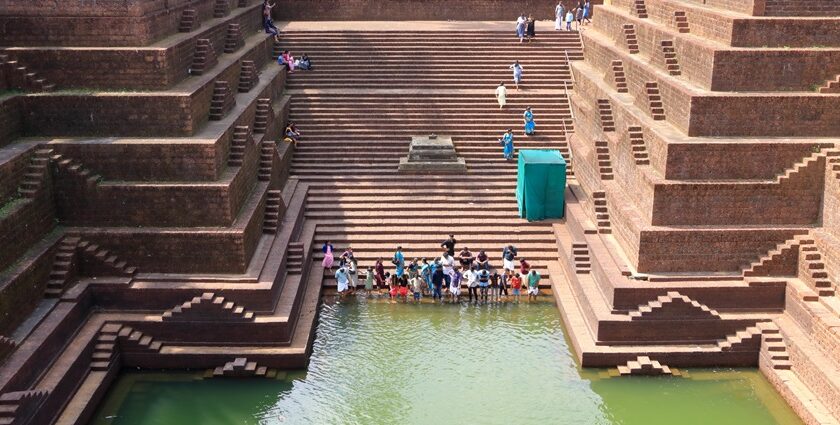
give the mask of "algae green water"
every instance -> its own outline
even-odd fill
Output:
[[[201,379],[201,373],[124,373],[97,412],[92,424],[151,425],[199,424],[205,425],[252,424],[613,424],[800,424],[798,418],[756,370],[688,370],[685,377],[610,377],[605,370],[578,370],[564,336],[557,307],[548,303],[473,307],[442,305],[409,305],[352,300],[324,306],[309,370],[284,374],[282,379]]]

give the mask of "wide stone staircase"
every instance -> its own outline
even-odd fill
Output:
[[[558,149],[570,163],[567,135],[572,129],[566,86],[571,84],[568,61],[582,58],[577,33],[546,33],[530,45],[521,45],[505,31],[466,31],[454,40],[448,31],[405,31],[381,32],[294,31],[284,33],[282,47],[297,54],[306,53],[313,62],[314,70],[291,73],[287,82],[292,96],[290,117],[304,136],[293,157],[291,173],[311,186],[304,218],[317,224],[313,247],[316,261],[321,258],[320,245],[332,241],[338,254],[351,246],[362,270],[381,257],[387,266],[397,246],[401,245],[407,259],[440,258],[440,245],[450,232],[456,236],[459,248],[467,246],[475,254],[485,249],[495,267],[501,268],[500,254],[504,245],[513,243],[523,257],[546,277],[548,263],[557,259],[552,227],[545,223],[530,223],[518,217],[515,193],[516,161],[505,161],[497,140],[508,127],[514,129],[516,149]],[[407,155],[411,137],[433,134],[452,138],[457,154],[465,159],[469,171],[463,175],[409,175],[397,173],[399,158]],[[528,105],[536,113],[537,135],[524,136],[522,114]],[[510,65],[517,58],[526,72],[521,90],[512,89]],[[496,86],[503,81],[509,86],[507,107],[500,109],[493,94]]]

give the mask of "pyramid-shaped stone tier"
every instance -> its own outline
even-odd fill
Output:
[[[443,173],[467,173],[467,168],[464,159],[457,156],[451,137],[440,137],[435,135],[412,137],[408,156],[400,159],[399,168],[399,172],[404,173],[436,174]]]

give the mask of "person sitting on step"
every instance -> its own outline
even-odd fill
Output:
[[[474,260],[473,254],[471,252],[468,247],[464,247],[459,254],[459,259],[460,263],[463,268],[468,269],[472,264]]]
[[[286,50],[278,57],[277,61],[279,65],[285,65],[289,68],[289,73],[293,73],[295,68],[295,60],[292,54],[287,50]]]
[[[302,70],[311,70],[312,68],[311,62],[309,58],[306,54],[303,54],[299,60],[296,65],[298,67]]]
[[[476,258],[477,268],[480,269],[489,269],[490,265],[489,264],[489,258],[484,250],[481,250]]]
[[[289,123],[286,127],[284,133],[284,142],[289,143],[293,143],[295,147],[297,147],[300,139],[300,131],[296,127],[294,123]]]

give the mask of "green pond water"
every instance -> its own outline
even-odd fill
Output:
[[[610,377],[606,370],[579,370],[566,342],[558,309],[549,303],[471,307],[446,305],[403,305],[377,301],[351,300],[323,306],[314,351],[308,370],[284,373],[277,379],[201,379],[202,373],[125,372],[113,387],[93,419],[92,424],[151,425],[199,424],[206,425],[251,424],[616,424],[797,424],[801,422],[757,370],[683,369],[684,377]]]

